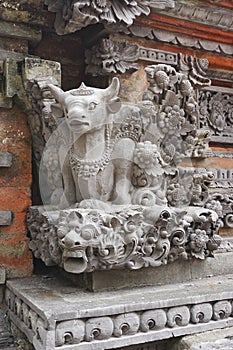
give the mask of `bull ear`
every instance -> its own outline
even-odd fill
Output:
[[[119,97],[116,97],[112,99],[108,101],[108,102],[107,106],[110,113],[116,113],[120,110],[121,106],[121,101]]]
[[[112,80],[112,81],[108,88],[105,89],[105,96],[108,96],[109,99],[116,97],[118,95],[120,87],[120,82],[118,78],[116,77],[115,76]]]
[[[57,101],[58,102],[62,104],[62,103],[64,100],[64,96],[65,92],[60,88],[52,84],[48,84],[48,88],[49,88],[52,94]]]
[[[106,90],[105,88],[105,95],[107,98],[107,103],[108,109],[110,112],[111,113],[116,113],[120,110],[121,106],[121,102],[119,97],[117,96],[119,92],[120,87],[120,83],[118,78],[114,77],[110,85]]]

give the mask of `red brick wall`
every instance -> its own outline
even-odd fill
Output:
[[[0,168],[0,210],[10,210],[13,214],[13,223],[9,226],[0,226],[0,266],[6,268],[6,278],[29,276],[32,272],[32,256],[29,250],[28,244],[27,231],[25,222],[27,209],[31,202],[30,195],[31,197],[31,142],[29,129],[27,123],[27,116],[21,112],[19,108],[14,107],[8,110],[0,108],[0,139],[1,151],[6,151],[12,153],[13,157],[13,162],[11,168]]]

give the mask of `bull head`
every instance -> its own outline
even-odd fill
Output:
[[[109,115],[118,112],[121,106],[120,98],[118,96],[120,85],[118,78],[114,77],[109,87],[105,89],[87,87],[82,83],[79,88],[64,92],[63,90],[58,87],[51,84],[48,85],[51,92],[58,103],[52,107],[55,115],[59,117],[65,115],[68,126],[71,130],[83,133],[93,129],[100,128],[111,121]]]

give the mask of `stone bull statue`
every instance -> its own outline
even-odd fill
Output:
[[[62,171],[64,190],[64,196],[63,201],[70,205],[79,203],[81,207],[90,207],[92,206],[102,208],[108,203],[112,204],[127,204],[131,202],[130,193],[132,170],[132,162],[135,145],[135,142],[129,138],[120,138],[116,141],[111,136],[111,132],[113,124],[113,115],[120,112],[121,104],[118,96],[120,85],[118,78],[113,78],[112,83],[105,89],[86,87],[83,83],[79,88],[64,92],[63,90],[56,86],[50,84],[49,89],[58,103],[59,109],[63,111],[63,115],[69,130],[70,140],[70,147],[65,158]]]

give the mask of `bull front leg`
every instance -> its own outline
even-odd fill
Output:
[[[131,197],[130,192],[131,186],[131,182],[133,170],[133,158],[135,146],[135,142],[130,139],[122,139],[117,142],[116,146],[113,153],[112,158],[114,166],[115,184],[114,192],[113,197],[113,204],[121,205],[124,204],[131,204]]]
[[[75,185],[74,181],[71,167],[69,157],[69,153],[66,153],[66,155],[62,162],[61,160],[62,168],[62,175],[63,185],[64,191],[60,201],[60,207],[64,209],[69,207],[77,202],[76,188]]]

